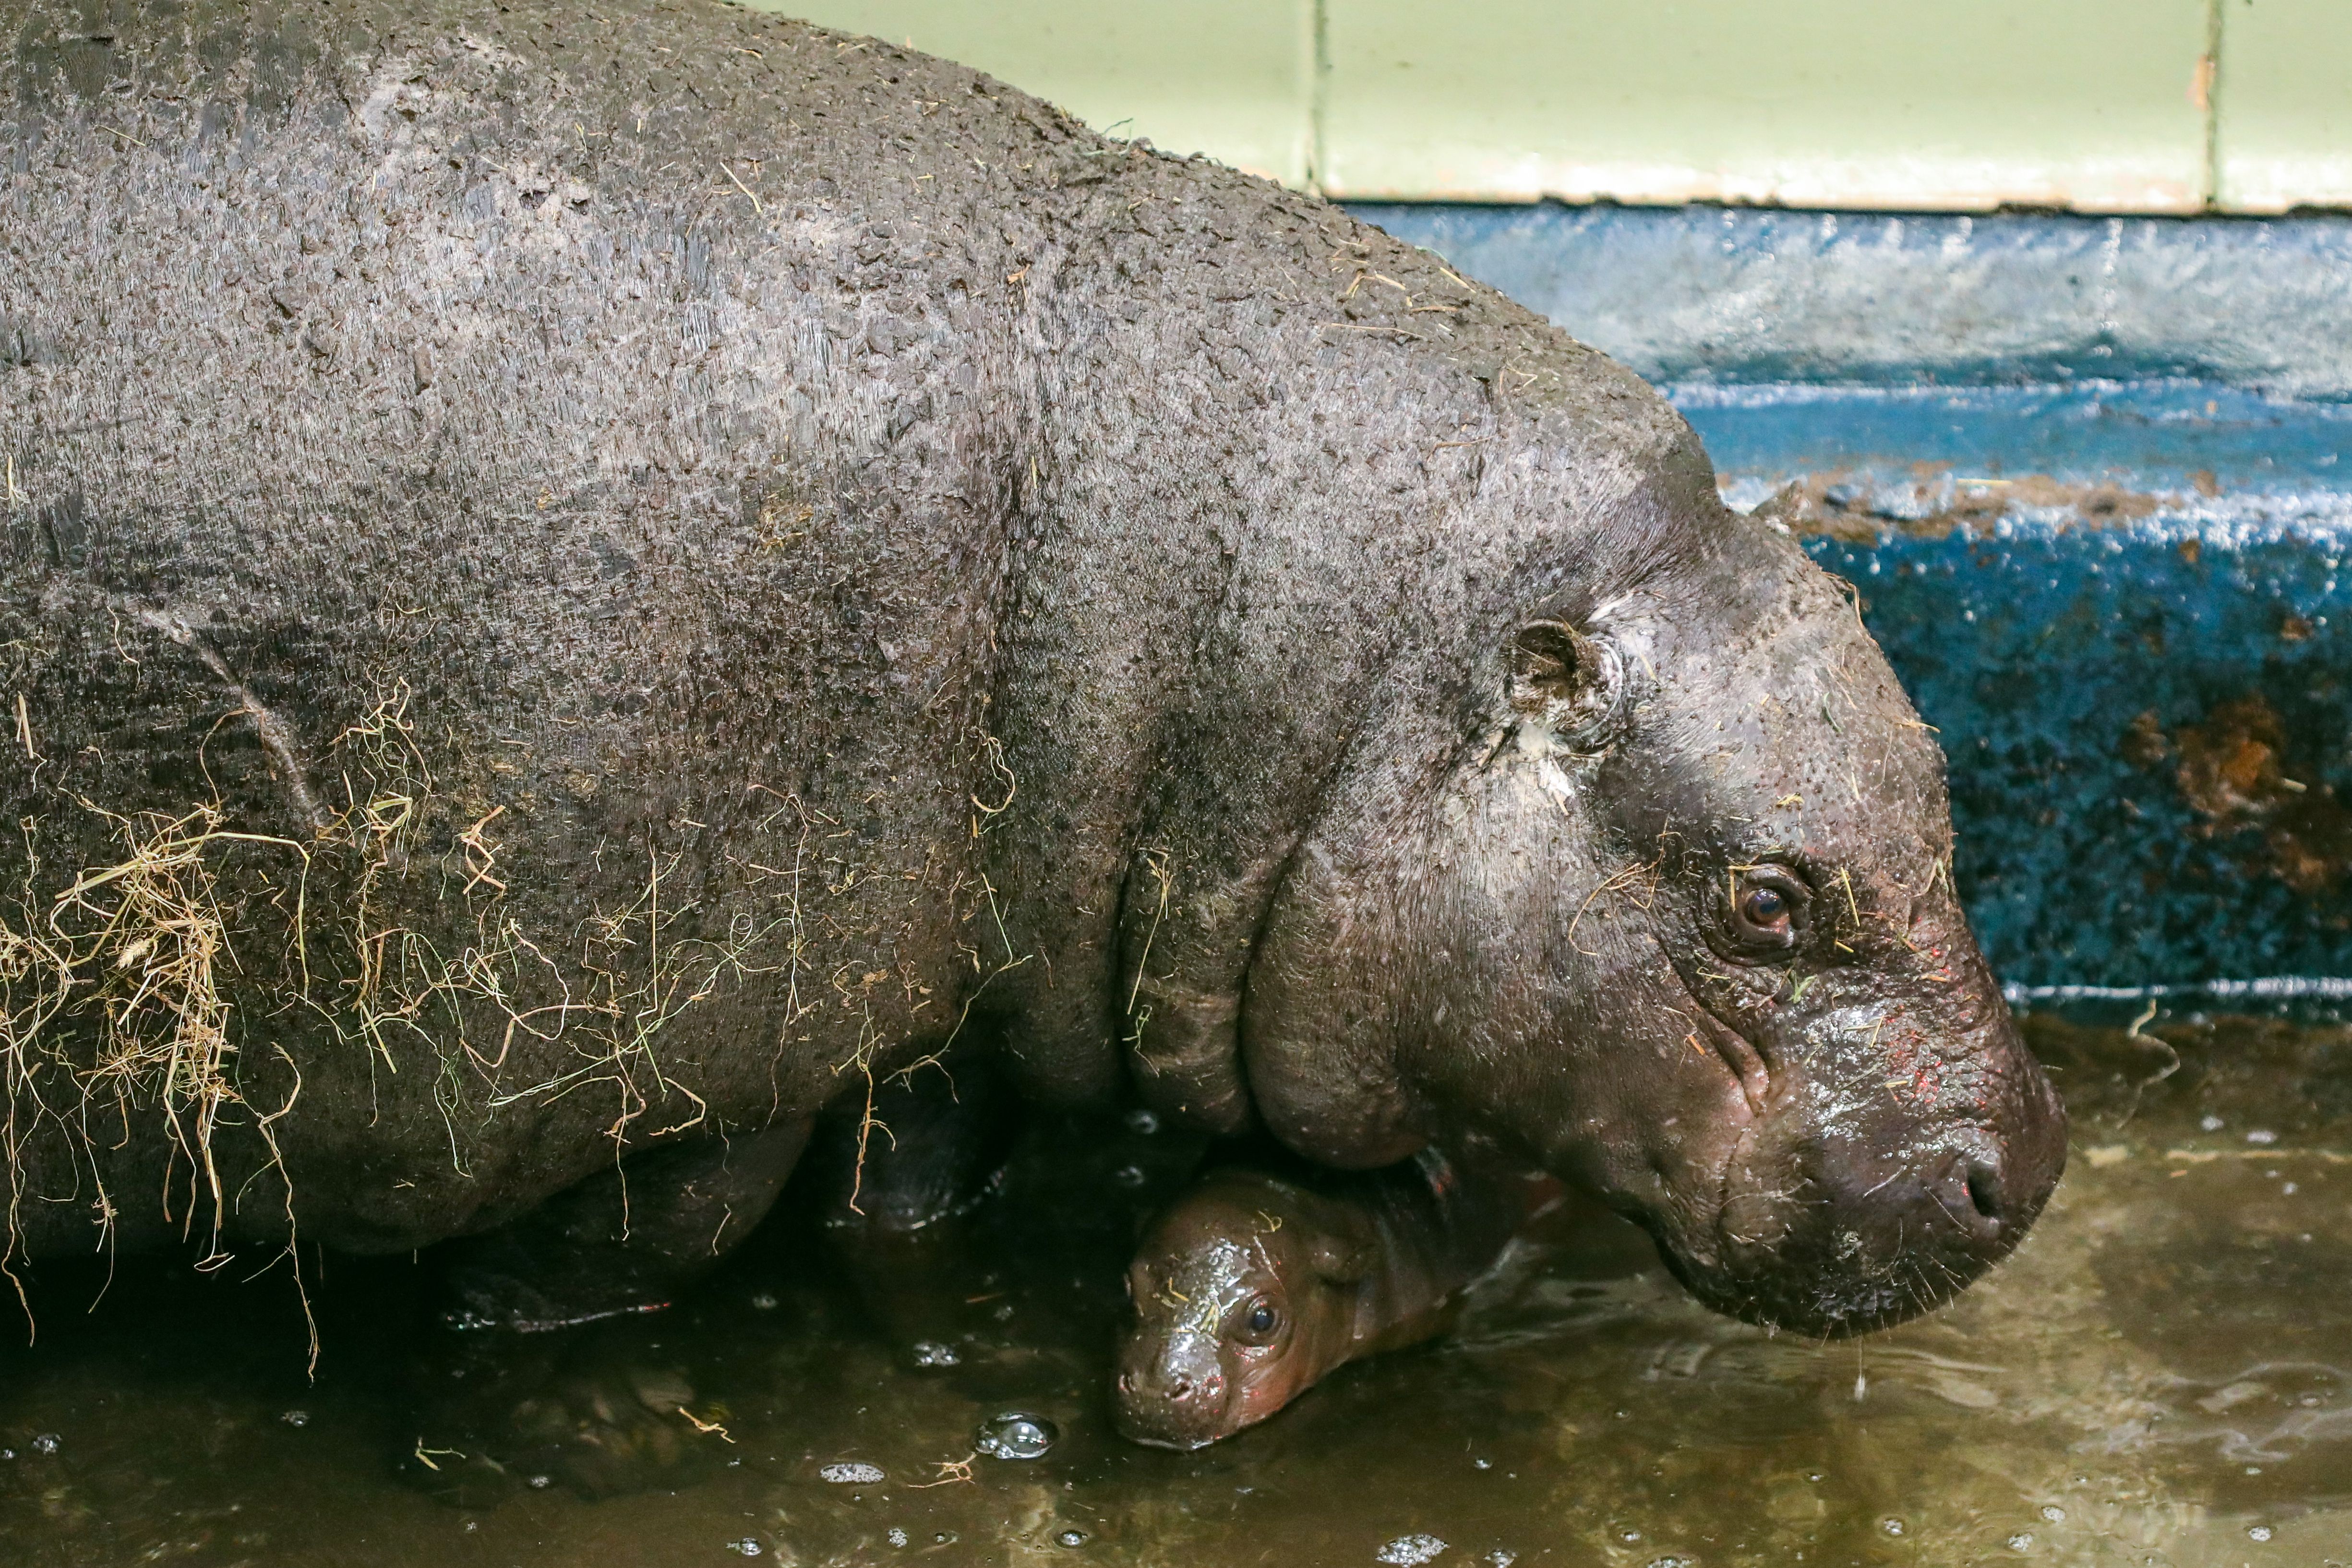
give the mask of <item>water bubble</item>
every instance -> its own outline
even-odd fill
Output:
[[[830,1463],[820,1468],[819,1474],[824,1480],[835,1484],[879,1484],[887,1479],[883,1469],[869,1463],[858,1461]]]
[[[2298,1192],[2298,1184],[2289,1180],[2282,1185],[2281,1190],[2282,1196],[2291,1196]]]
[[[2218,1132],[2226,1125],[2224,1119],[2217,1115],[2208,1114],[2200,1121],[2200,1128],[2208,1133]]]
[[[915,1366],[919,1368],[941,1368],[957,1366],[960,1362],[960,1354],[950,1344],[934,1341],[919,1341],[912,1346],[912,1356]]]
[[[1888,1536],[1901,1536],[1905,1534],[1907,1527],[1903,1520],[1898,1517],[1889,1516],[1879,1521],[1879,1527]]]
[[[1652,1561],[1646,1568],[1693,1568],[1690,1560],[1680,1556],[1670,1555]]]
[[[974,1440],[978,1451],[1001,1459],[1029,1460],[1043,1457],[1059,1437],[1056,1426],[1044,1417],[1022,1412],[1002,1413],[981,1427]]]
[[[2266,1525],[2258,1524],[2249,1527],[2247,1536],[2252,1540],[2259,1542],[2271,1541],[2273,1533],[2272,1528]]]
[[[991,1314],[993,1320],[1000,1322],[1010,1322],[1014,1315],[1014,1309],[1012,1303],[1008,1301],[996,1307]]]
[[[2029,1532],[2020,1532],[2008,1538],[2005,1544],[2011,1550],[2021,1552],[2029,1550],[2033,1546],[2034,1537]]]
[[[1120,1185],[1129,1187],[1139,1187],[1146,1180],[1146,1174],[1139,1166],[1129,1165],[1118,1168],[1113,1174],[1113,1179]]]
[[[1489,1459],[1482,1458],[1474,1460],[1475,1467],[1481,1470],[1491,1469],[1493,1462]]]
[[[299,1409],[291,1409],[282,1413],[279,1418],[281,1422],[290,1427],[299,1428],[307,1425],[310,1419],[309,1412]]]
[[[1375,1554],[1375,1562],[1396,1568],[1416,1568],[1432,1562],[1447,1550],[1447,1543],[1441,1539],[1426,1533],[1416,1533],[1393,1539],[1381,1546]]]
[[[1496,1549],[1488,1553],[1482,1561],[1492,1568],[1510,1568],[1517,1560],[1517,1553],[1507,1550]]]
[[[772,1292],[760,1291],[751,1297],[750,1303],[756,1311],[773,1311],[778,1305],[778,1299]]]
[[[908,1543],[909,1538],[906,1531],[898,1527],[891,1527],[886,1533],[886,1538],[889,1544],[896,1548],[903,1548]]]
[[[1627,1527],[1619,1530],[1616,1533],[1622,1543],[1631,1545],[1639,1543],[1643,1539],[1637,1530]]]
[[[31,1441],[31,1447],[34,1451],[44,1456],[55,1455],[61,1448],[61,1437],[55,1433],[44,1433],[36,1436]]]
[[[2063,1522],[2066,1517],[2064,1510],[2057,1505],[2045,1505],[2040,1511],[2040,1516],[2049,1522]]]
[[[1087,1538],[1084,1531],[1074,1528],[1061,1531],[1055,1537],[1056,1543],[1064,1547],[1074,1548],[1084,1544]]]
[[[551,1477],[546,1474],[534,1474],[527,1477],[526,1485],[534,1490],[544,1490],[551,1486]]]
[[[755,1537],[746,1537],[728,1543],[729,1549],[744,1557],[757,1557],[764,1554],[761,1543]]]
[[[1128,1113],[1125,1118],[1125,1124],[1131,1132],[1148,1136],[1159,1131],[1160,1124],[1159,1117],[1150,1109],[1138,1108]]]

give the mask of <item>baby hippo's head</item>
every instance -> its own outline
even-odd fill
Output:
[[[1370,1223],[1352,1209],[1259,1172],[1226,1170],[1204,1178],[1151,1225],[1128,1274],[1136,1317],[1119,1352],[1113,1399],[1118,1427],[1131,1441],[1180,1449],[1197,1448],[1267,1417],[1349,1356],[1360,1291],[1378,1244]]]

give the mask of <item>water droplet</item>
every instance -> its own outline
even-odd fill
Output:
[[[2226,1125],[2224,1119],[2217,1115],[2208,1114],[2200,1121],[2200,1129],[2209,1133],[2220,1131]]]
[[[1639,1531],[1629,1528],[1621,1528],[1617,1532],[1618,1539],[1624,1544],[1631,1545],[1639,1543],[1643,1538]]]
[[[1001,1459],[1029,1460],[1043,1457],[1058,1438],[1059,1433],[1054,1423],[1041,1416],[1019,1412],[1003,1413],[981,1427],[974,1440],[977,1450]]]
[[[1374,1561],[1398,1568],[1416,1568],[1432,1562],[1447,1550],[1447,1543],[1441,1539],[1426,1533],[1417,1533],[1393,1539],[1380,1548]]]
[[[2064,1510],[2057,1505],[2045,1505],[2040,1511],[2040,1516],[2049,1522],[2063,1522],[2066,1517]]]
[[[534,1474],[527,1478],[526,1485],[534,1490],[544,1490],[551,1486],[551,1477],[545,1474]]]
[[[892,1527],[886,1533],[886,1538],[890,1545],[897,1548],[903,1548],[908,1543],[909,1538],[906,1531],[898,1527]]]
[[[2270,1541],[2273,1537],[2273,1530],[2270,1526],[2258,1524],[2249,1527],[2247,1534],[2250,1539],[2258,1542]]]
[[[1691,1568],[1690,1560],[1679,1556],[1670,1555],[1653,1561],[1646,1568]]]
[[[1129,1165],[1120,1167],[1113,1173],[1113,1179],[1122,1186],[1129,1187],[1139,1187],[1146,1181],[1146,1174],[1139,1166]]]
[[[2298,1190],[2298,1184],[2289,1180],[2282,1185],[2281,1190],[2282,1196],[2290,1196],[2295,1194]]]
[[[2006,1544],[2011,1550],[2021,1552],[2031,1549],[2034,1542],[2034,1537],[2029,1532],[2021,1532],[2007,1538]]]
[[[61,1439],[58,1435],[52,1433],[44,1433],[36,1436],[31,1441],[31,1447],[35,1452],[47,1456],[58,1453],[61,1447]]]
[[[753,1294],[749,1302],[756,1311],[773,1311],[778,1305],[778,1299],[772,1292],[762,1291]]]
[[[1488,1553],[1482,1561],[1493,1568],[1510,1568],[1517,1560],[1517,1553],[1507,1550],[1496,1549]]]
[[[308,1412],[300,1409],[293,1409],[283,1412],[279,1418],[281,1422],[290,1427],[299,1428],[307,1425],[310,1418]]]
[[[745,1557],[757,1557],[763,1554],[763,1549],[761,1542],[754,1537],[747,1537],[728,1543],[730,1550]]]
[[[913,1364],[919,1368],[937,1368],[952,1367],[960,1364],[960,1355],[952,1346],[943,1343],[932,1341],[919,1341],[912,1346]]]
[[[1492,1469],[1492,1463],[1490,1459],[1480,1458],[1474,1461],[1475,1468],[1481,1470]]]
[[[1056,1543],[1064,1547],[1074,1548],[1082,1545],[1087,1538],[1084,1531],[1074,1528],[1061,1531],[1055,1537]]]
[[[1138,1108],[1128,1113],[1125,1118],[1125,1124],[1131,1131],[1139,1134],[1149,1135],[1160,1131],[1160,1123],[1157,1114],[1149,1109]]]
[[[1885,1533],[1891,1536],[1900,1536],[1906,1534],[1906,1525],[1901,1518],[1890,1516],[1880,1520],[1880,1528]]]
[[[2244,1135],[2244,1141],[2250,1144],[2260,1145],[2269,1145],[2277,1143],[2278,1134],[2273,1130],[2258,1128],[2250,1130]]]
[[[827,1463],[819,1469],[821,1479],[833,1484],[879,1484],[887,1479],[884,1471],[873,1464],[858,1461]]]

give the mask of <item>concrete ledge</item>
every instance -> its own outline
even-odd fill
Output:
[[[2006,382],[2186,376],[2301,398],[2352,398],[2352,217],[2206,220],[1830,214],[1730,208],[1517,207],[1350,204],[1350,210],[1500,288],[1655,380],[1729,382]]]

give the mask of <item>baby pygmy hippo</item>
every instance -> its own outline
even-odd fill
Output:
[[[1453,1163],[1429,1148],[1412,1159],[1370,1174],[1229,1166],[1211,1170],[1150,1226],[1128,1276],[1137,1318],[1120,1350],[1113,1397],[1118,1429],[1139,1444],[1195,1449],[1266,1418],[1334,1369],[1353,1359],[1421,1342],[1444,1331],[1461,1290],[1487,1269],[1546,1191],[1517,1175]]]

